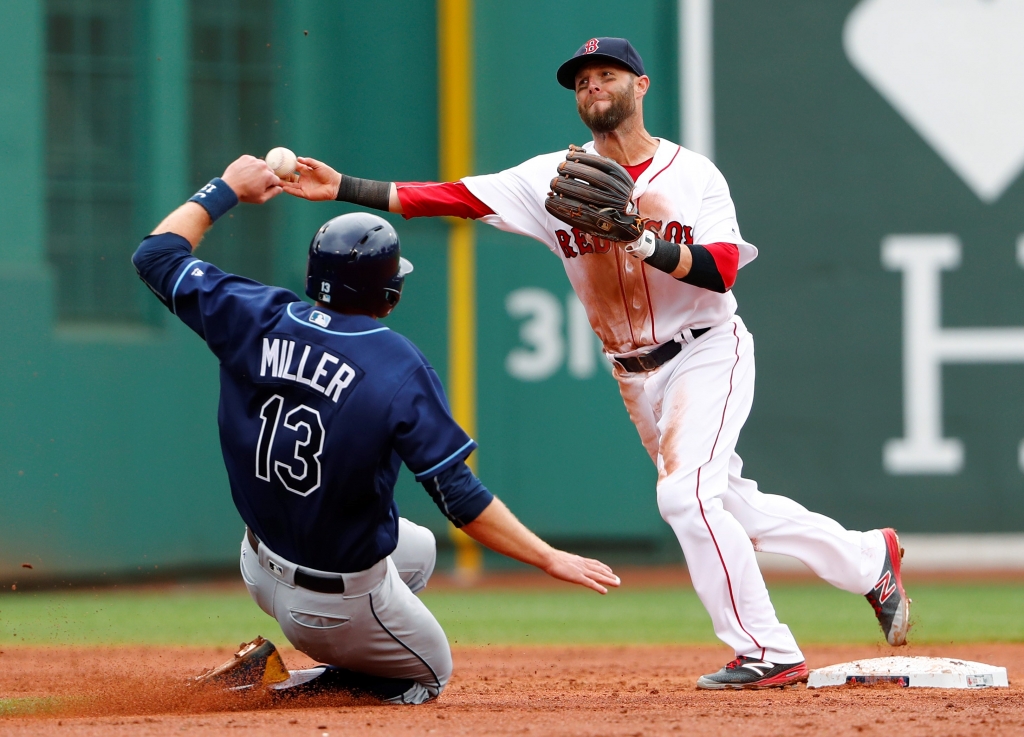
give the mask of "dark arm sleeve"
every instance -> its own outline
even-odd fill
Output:
[[[460,528],[474,521],[489,505],[494,497],[468,467],[464,462],[460,461],[438,474],[421,479],[422,484],[440,510],[456,527]]]
[[[692,257],[692,265],[689,272],[678,281],[719,293],[723,293],[731,289],[735,282],[738,269],[738,246],[727,243],[714,243],[706,245],[687,245]]]

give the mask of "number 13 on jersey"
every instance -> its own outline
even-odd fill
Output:
[[[319,458],[323,450],[325,432],[319,411],[302,404],[287,412],[281,420],[285,402],[282,396],[274,395],[263,404],[260,411],[262,423],[256,450],[256,478],[270,482],[272,470],[285,488],[301,496],[307,496],[321,486],[321,466]],[[296,436],[291,456],[284,461],[273,459],[275,439],[280,426]]]

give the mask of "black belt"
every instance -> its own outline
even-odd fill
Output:
[[[682,343],[677,341],[673,340],[641,355],[630,357],[614,357],[615,361],[625,370],[632,373],[651,371],[672,359],[682,350]],[[709,331],[711,327],[690,329],[693,340]]]
[[[294,583],[303,588],[320,593],[335,594],[343,594],[345,590],[344,578],[329,578],[306,572],[296,567],[294,575]],[[258,555],[261,542],[247,526],[246,533],[249,544]]]

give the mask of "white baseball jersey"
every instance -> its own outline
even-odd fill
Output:
[[[731,291],[721,294],[682,282],[625,254],[619,245],[575,230],[546,212],[544,202],[559,163],[565,160],[565,150],[541,155],[500,173],[462,179],[468,190],[496,213],[480,219],[500,229],[541,240],[561,260],[575,291],[586,310],[590,323],[609,354],[630,355],[669,341],[683,329],[717,326],[727,321],[736,311],[736,301]],[[704,157],[662,138],[651,163],[636,182],[633,197],[642,216],[650,219],[661,238],[678,243],[702,244],[722,242],[738,246],[740,268],[757,257],[757,248],[742,240],[727,183],[714,164]],[[593,141],[583,147],[593,154]]]
[[[561,260],[593,327],[609,355],[628,355],[647,351],[689,328],[712,328],[695,339],[684,334],[680,353],[654,370],[630,373],[617,364],[613,368],[626,408],[658,470],[657,499],[662,517],[672,526],[683,550],[694,588],[711,617],[717,635],[740,655],[782,664],[800,664],[804,658],[788,627],[778,620],[756,562],[754,544],[759,550],[794,556],[833,585],[863,595],[873,589],[885,561],[886,543],[881,531],[855,532],[784,497],[760,492],[755,482],[742,476],[742,461],[734,449],[754,398],[754,340],[736,314],[735,296],[682,282],[625,254],[620,245],[576,231],[547,213],[543,203],[565,151],[537,157],[499,174],[465,178],[465,188],[494,212],[479,218],[496,227],[542,240]],[[637,179],[633,197],[642,216],[652,219],[661,238],[678,243],[701,244],[731,243],[737,247],[739,268],[756,258],[757,249],[741,238],[726,180],[708,159],[662,139],[652,162]]]

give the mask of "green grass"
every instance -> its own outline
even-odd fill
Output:
[[[63,703],[67,702],[55,697],[29,697],[27,698],[0,698],[0,716],[19,716],[49,712],[54,710]]]
[[[534,643],[716,643],[710,620],[691,588],[618,591],[603,598],[585,591],[513,593],[509,592],[441,592],[423,596],[453,641],[463,644]],[[986,585],[925,585],[912,588],[912,641],[919,643],[976,642],[991,641],[1024,642],[1024,584],[990,584]],[[870,607],[862,597],[851,595],[822,584],[776,584],[769,587],[779,618],[790,626],[799,643],[872,643],[884,641]]]
[[[690,588],[617,591],[604,598],[583,590],[505,591],[428,591],[423,597],[454,643],[470,645],[517,644],[716,643],[707,614]],[[234,645],[260,633],[272,640],[285,641],[275,621],[263,614],[244,592],[183,588],[170,591],[46,593],[32,592],[0,595],[0,643],[45,645],[90,644]],[[1024,641],[1024,584],[1005,583],[969,585],[922,585],[911,588],[914,601],[912,641],[919,643]],[[800,643],[878,643],[882,639],[869,606],[863,599],[820,584],[772,584],[772,597],[781,620],[789,624]]]
[[[27,592],[0,596],[0,644],[64,645],[69,644],[160,644],[183,645],[234,645],[251,639],[257,634],[285,641],[276,622],[261,611],[244,591],[189,590],[184,588],[180,591],[98,592],[77,592],[69,593]]]

